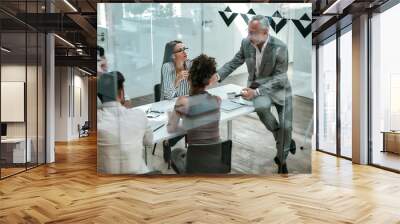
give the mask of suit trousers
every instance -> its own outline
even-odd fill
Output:
[[[288,94],[285,98],[283,105],[273,102],[271,98],[267,95],[261,95],[253,99],[255,110],[257,114],[261,121],[268,130],[272,132],[276,143],[277,152],[276,156],[278,157],[282,164],[285,164],[289,152],[292,135],[292,123],[293,119],[292,100],[292,96]],[[271,111],[273,105],[278,113],[279,123],[274,116]]]

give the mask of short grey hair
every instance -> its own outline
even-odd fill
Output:
[[[260,25],[262,29],[265,29],[269,31],[270,26],[269,21],[266,16],[260,15],[256,15],[254,16],[250,19],[249,24],[253,21],[259,21]]]

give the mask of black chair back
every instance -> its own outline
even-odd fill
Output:
[[[88,130],[90,128],[89,121],[85,121],[84,125],[82,127],[83,130]]]
[[[187,152],[186,159],[186,173],[189,174],[202,174],[200,173],[209,174],[216,174],[229,173],[231,170],[231,162],[232,140],[228,140],[213,144],[193,144],[189,145]]]
[[[161,98],[161,84],[156,84],[154,87],[154,100],[155,102],[159,102]]]

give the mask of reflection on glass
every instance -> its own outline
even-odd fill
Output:
[[[37,149],[37,160],[38,164],[45,164],[45,152],[46,154],[45,147],[45,98],[46,100],[45,93],[45,71],[44,69],[46,57],[45,46],[45,35],[39,32],[38,41],[38,76],[37,80],[38,84],[37,88],[38,92],[38,106],[37,104],[38,110],[37,114],[38,116],[38,133],[37,140],[38,138]]]
[[[352,158],[352,34],[351,30],[340,37],[340,66],[341,70],[340,75],[340,109],[341,131],[341,155],[347,157]]]
[[[372,146],[372,163],[400,171],[400,140],[400,114],[399,107],[400,85],[400,66],[398,62],[398,53],[400,50],[400,45],[397,44],[400,34],[393,29],[397,24],[400,19],[400,5],[397,5],[382,13],[376,15],[371,19],[372,33],[372,77],[371,84],[372,92],[371,96]]]
[[[318,137],[319,149],[332,153],[336,153],[336,41],[335,39],[323,45],[321,45],[318,50],[319,61],[318,62],[319,66],[318,77],[319,81],[318,85],[319,91],[318,90],[319,98],[319,114],[318,131],[319,129]]]
[[[1,172],[2,178],[25,170],[25,162],[30,161],[31,155],[30,146],[31,142],[30,140],[26,141],[26,135],[25,104],[26,78],[26,33],[2,33],[1,38],[2,45],[10,49],[10,52],[1,51],[1,105],[1,123],[6,125],[6,131],[5,138],[3,137],[1,141],[1,150],[2,168]]]
[[[0,149],[0,155],[1,178],[11,175],[45,162],[45,78],[44,74],[45,56],[45,35],[24,25],[22,24],[11,28],[7,25],[2,27],[1,31],[1,47],[7,50],[1,50],[1,108],[1,115],[2,137]],[[4,6],[17,10],[21,16],[25,13],[43,13],[45,10],[45,0],[40,1],[20,2],[12,1],[4,2]],[[15,19],[4,14],[0,13],[2,18],[11,21]]]
[[[37,44],[38,38],[37,33],[29,32],[27,36],[28,59],[27,64],[27,80],[26,85],[27,97],[26,101],[27,105],[26,109],[27,111],[27,134],[28,150],[30,147],[30,157],[27,162],[27,168],[33,167],[37,165],[38,151],[37,126],[37,106],[38,101],[37,97],[38,65],[37,67],[38,59],[38,53]]]

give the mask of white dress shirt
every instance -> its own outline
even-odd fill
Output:
[[[256,52],[256,69],[255,67],[256,74],[255,72],[256,77],[259,76],[261,63],[262,62],[262,58],[264,54],[264,52],[269,40],[269,34],[267,38],[267,39],[264,43],[261,49],[261,51],[257,46],[252,43],[251,43],[254,48],[255,48]],[[259,96],[260,94],[258,87],[256,90],[256,95]]]
[[[145,113],[138,109],[128,109],[123,106],[117,101],[107,102],[102,105],[102,108],[97,110],[98,122],[98,136],[97,140],[98,144],[97,149],[97,169],[99,173],[122,174],[139,174],[146,173],[150,171],[146,165],[143,157],[144,145],[152,145],[152,140],[153,136],[152,131]]]
[[[255,67],[256,72],[256,76],[258,76],[260,71],[259,71],[260,69],[262,58],[266,47],[269,40],[269,34],[268,37],[266,41],[264,43],[261,49],[261,51],[257,46],[252,43],[253,46],[256,50],[256,69]]]

